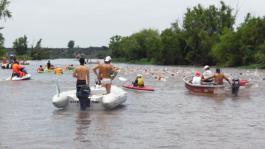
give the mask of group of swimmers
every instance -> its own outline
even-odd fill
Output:
[[[49,60],[46,65],[45,68],[41,65],[40,65],[38,69],[37,67],[37,71],[38,73],[49,72],[53,72],[57,75],[59,75],[63,74],[63,68],[61,67],[55,67],[55,66],[51,64],[50,60]],[[65,70],[73,71],[75,68],[73,64],[69,64],[71,65],[67,65],[64,67],[64,71]]]
[[[211,71],[209,66],[207,65],[205,66],[204,67],[204,72],[202,74],[198,71],[196,72],[194,77],[192,79],[192,84],[199,85],[203,84],[207,84],[211,83],[215,85],[223,85],[223,80],[226,80],[231,86],[231,83],[229,79],[222,73],[220,68],[216,68],[216,72],[215,73],[211,73],[213,72]]]

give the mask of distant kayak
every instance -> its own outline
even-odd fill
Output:
[[[12,80],[10,77],[5,80],[9,80],[15,81],[24,80],[30,80],[31,76],[31,74],[26,74],[26,75],[22,77],[18,77],[16,76],[12,77]]]
[[[250,82],[248,80],[240,80],[240,86],[245,86]]]
[[[124,88],[136,90],[149,91],[154,91],[154,88],[150,87],[151,86],[146,86],[142,87],[134,86],[131,84],[129,85],[123,85]]]

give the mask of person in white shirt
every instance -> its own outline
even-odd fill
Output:
[[[195,75],[192,80],[192,84],[196,85],[200,85],[201,83],[201,76],[200,72],[196,72]]]
[[[213,75],[212,71],[211,71],[209,66],[207,65],[205,66],[204,67],[204,71],[202,75],[202,78],[203,82],[211,82],[214,80],[211,79],[205,80],[203,79],[208,78],[212,76],[213,76]]]

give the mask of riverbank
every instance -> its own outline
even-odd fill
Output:
[[[116,63],[125,63],[132,64],[149,65],[158,65],[160,64],[157,64],[153,61],[149,61],[149,60],[144,58],[139,60],[126,60],[126,58],[112,58],[112,61]],[[230,67],[219,65],[213,66],[211,67],[217,68],[215,67],[226,68],[231,68],[248,69],[265,69],[265,64],[250,64],[252,65],[240,66]],[[193,65],[189,64],[191,65],[160,65],[162,66],[184,66],[182,67],[192,66],[203,67],[203,65]]]

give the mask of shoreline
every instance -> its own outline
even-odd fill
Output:
[[[130,61],[126,60],[123,58],[112,58],[112,61],[115,63],[124,63],[128,64],[145,65],[149,65],[166,66],[173,66],[190,67],[202,67],[205,65],[164,65],[153,63],[152,61],[142,60],[136,60]],[[253,65],[239,66],[235,66],[231,67],[227,66],[216,65],[210,66],[213,68],[218,68],[216,67],[223,68],[229,68],[246,69],[265,69],[265,63],[264,65],[260,64],[251,64]]]

